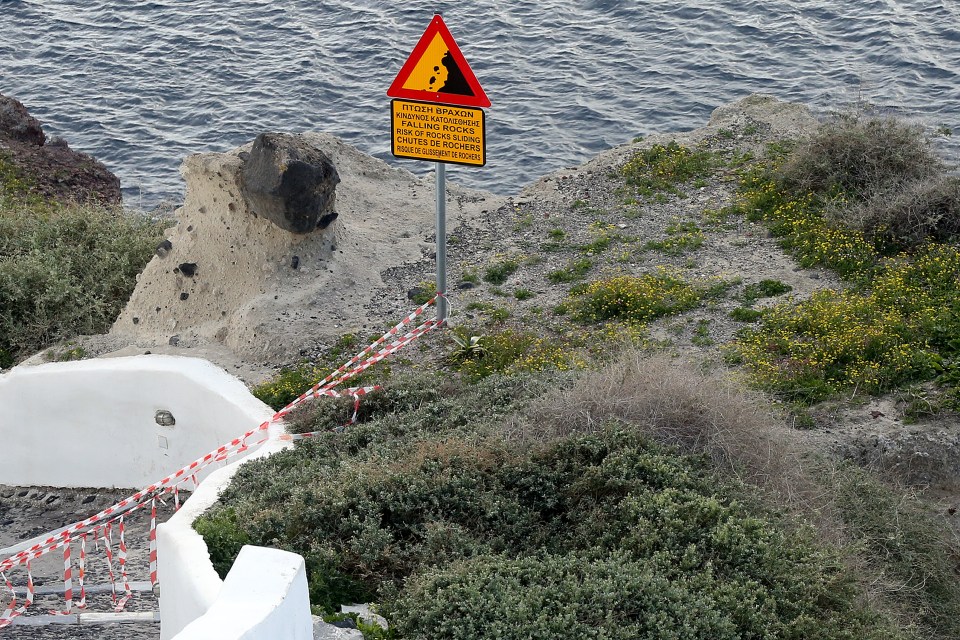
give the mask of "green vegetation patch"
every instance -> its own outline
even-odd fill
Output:
[[[885,586],[886,596],[901,609],[901,614],[915,626],[917,638],[960,638],[960,583],[956,578],[956,554],[960,551],[956,538],[949,535],[950,525],[915,495],[892,490],[862,469],[848,463],[840,468],[835,477],[836,505],[852,539],[856,541],[881,584]]]
[[[540,371],[547,369],[566,370],[585,366],[584,362],[572,352],[567,341],[554,337],[542,336],[532,332],[508,329],[486,335],[476,335],[477,332],[458,330],[453,337],[457,347],[450,355],[452,366],[472,382],[493,374],[508,374]]]
[[[12,200],[21,200],[26,197],[34,185],[30,179],[21,172],[14,162],[9,152],[0,151],[0,206],[10,206],[16,204]]]
[[[270,380],[252,388],[253,395],[275,410],[282,409],[329,375],[360,350],[380,336],[371,336],[367,343],[361,344],[361,339],[353,334],[348,333],[341,336],[319,361],[305,362],[295,366],[284,368]],[[390,366],[388,361],[380,361],[358,375],[350,379],[347,386],[361,386],[367,381],[389,375]]]
[[[665,230],[667,236],[664,240],[649,241],[643,246],[649,250],[656,250],[668,255],[676,256],[699,249],[703,244],[705,237],[702,230],[692,221],[683,221],[674,219],[667,226]]]
[[[628,185],[635,187],[639,194],[649,198],[659,193],[682,194],[677,186],[693,179],[709,175],[715,164],[714,154],[707,151],[695,151],[672,141],[666,145],[656,145],[638,152],[626,163],[621,171]]]
[[[516,272],[520,265],[519,261],[515,259],[506,259],[490,265],[486,268],[483,278],[486,282],[496,285],[504,284],[511,275]]]
[[[775,297],[792,291],[792,287],[780,281],[772,279],[765,279],[755,283],[751,283],[745,287],[743,295],[743,300],[745,304],[750,305],[760,299],[770,297]]]
[[[136,277],[146,265],[164,234],[163,224],[120,209],[32,202],[5,197],[0,199],[0,366],[7,366],[53,343],[79,335],[105,333],[119,314],[135,287]]]
[[[338,437],[322,438],[243,466],[221,500],[222,506],[202,519],[243,527],[244,534],[218,534],[231,542],[245,535],[255,544],[270,543],[305,555],[313,604],[330,610],[347,601],[377,601],[400,637],[443,637],[469,640],[500,637],[555,638],[570,632],[593,638],[851,638],[890,637],[860,608],[855,587],[840,562],[801,534],[784,532],[767,516],[737,503],[703,458],[669,455],[630,431],[607,430],[595,435],[569,437],[540,448],[520,447],[495,440],[466,439],[452,435],[397,440],[388,429],[402,423],[385,416],[384,421]],[[236,516],[219,517],[219,510],[235,509]]]
[[[574,308],[574,318],[585,321],[596,322],[611,320],[620,320],[633,323],[643,323],[659,317],[680,313],[698,306],[705,297],[716,295],[722,283],[692,283],[667,268],[661,268],[654,272],[638,276],[620,275],[592,282],[571,296],[570,302]]]
[[[949,245],[932,245],[914,256],[888,260],[868,291],[825,291],[816,292],[809,300],[796,305],[782,304],[767,311],[756,329],[747,331],[729,347],[734,360],[743,363],[760,386],[797,396],[800,400],[817,401],[851,386],[865,392],[886,391],[906,382],[928,380],[956,371],[960,351],[960,251]]]
[[[580,258],[570,262],[565,268],[549,272],[546,276],[548,281],[553,284],[568,283],[583,279],[593,266],[593,261],[589,258]]]

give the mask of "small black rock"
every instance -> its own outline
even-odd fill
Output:
[[[178,265],[179,272],[188,277],[192,277],[195,275],[197,268],[197,263],[192,263],[186,262]]]
[[[300,260],[299,256],[295,255],[291,257],[291,268],[295,270],[299,268]]]
[[[183,301],[187,300],[189,297],[189,293],[185,292],[181,292],[180,295],[180,300]]]
[[[476,285],[473,282],[464,281],[457,284],[456,288],[460,290],[467,290],[475,288]]]
[[[156,255],[161,258],[165,257],[172,248],[172,242],[169,240],[164,240],[159,243],[155,250]]]
[[[422,287],[416,287],[407,291],[407,295],[408,299],[413,300],[416,298],[421,297],[427,295],[431,292]]]
[[[349,629],[357,629],[357,626],[353,619],[349,618],[345,618],[347,619],[334,621],[329,623],[333,626],[338,628]]]
[[[317,229],[324,229],[337,219],[339,214],[336,212],[332,212],[322,216],[317,223]]]

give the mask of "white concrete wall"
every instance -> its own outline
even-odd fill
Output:
[[[152,355],[17,367],[0,377],[0,433],[4,464],[0,466],[0,484],[25,485],[143,488],[270,418],[272,410],[251,395],[242,382],[205,360],[172,356]],[[171,427],[158,425],[154,416],[159,409],[171,412],[177,423]]]
[[[195,620],[205,615],[220,595],[224,583],[214,569],[206,546],[202,538],[192,527],[194,520],[215,503],[221,491],[229,485],[230,480],[242,463],[274,453],[291,445],[274,440],[265,444],[250,456],[216,471],[206,478],[176,514],[157,528],[158,558],[158,578],[160,582],[161,640],[170,640]],[[309,601],[305,612],[309,619]]]
[[[0,439],[3,455],[0,484],[31,486],[143,488],[270,419],[274,412],[251,394],[241,382],[205,360],[155,355],[19,367],[0,377]],[[192,528],[193,521],[213,504],[241,463],[277,452],[291,445],[274,439],[283,431],[283,425],[270,425],[270,441],[228,464],[214,464],[202,475],[199,487],[168,522],[158,526],[158,577],[160,582],[161,638],[183,640],[312,640],[312,624],[303,558],[295,554],[246,546],[224,582],[214,571],[205,542]],[[171,412],[177,423],[171,427],[158,425],[154,416],[159,409]]]
[[[219,596],[204,616],[197,619],[176,636],[177,640],[313,640],[313,623],[310,612],[305,563],[301,556],[286,551],[250,546],[244,546],[224,582]]]

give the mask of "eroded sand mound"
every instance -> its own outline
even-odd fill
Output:
[[[180,170],[186,182],[186,198],[168,240],[138,279],[137,289],[110,334],[117,343],[136,345],[125,350],[170,351],[165,347],[218,352],[214,360],[223,363],[226,350],[241,359],[270,362],[294,358],[305,346],[369,326],[379,326],[378,318],[369,316],[370,300],[383,293],[382,271],[419,260],[434,250],[435,190],[433,179],[422,179],[362,153],[329,134],[304,134],[304,139],[324,151],[334,163],[342,180],[336,190],[338,219],[327,228],[302,235],[288,232],[255,215],[244,201],[238,179],[247,146],[224,154],[207,153],[188,157]],[[481,211],[498,206],[499,197],[482,192],[470,192],[448,184],[447,217],[451,226],[478,216]]]

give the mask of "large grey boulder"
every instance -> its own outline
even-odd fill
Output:
[[[335,205],[335,189],[340,180],[336,167],[325,153],[305,140],[302,136],[280,133],[263,133],[256,138],[249,153],[244,159],[241,177],[241,192],[249,207],[254,213],[272,222],[281,228],[292,233],[305,234],[327,226],[336,218]]]

